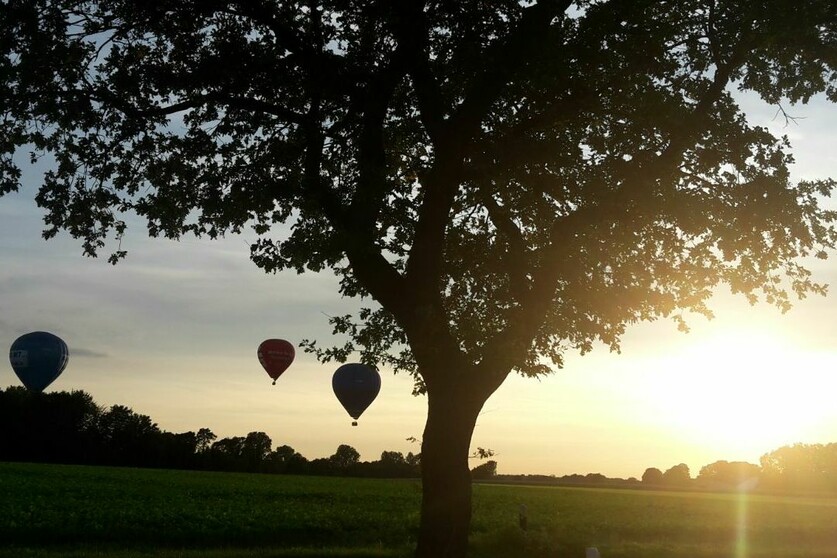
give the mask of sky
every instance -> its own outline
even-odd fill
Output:
[[[330,379],[337,364],[321,364],[299,349],[294,363],[273,385],[256,358],[256,348],[266,338],[284,338],[295,344],[308,337],[327,345],[331,337],[327,316],[348,313],[358,302],[340,298],[332,274],[265,274],[248,259],[253,233],[212,241],[189,237],[178,241],[147,238],[143,226],[130,227],[122,245],[129,257],[118,265],[83,257],[80,243],[63,234],[47,242],[41,238],[43,212],[34,205],[36,174],[27,172],[22,191],[0,198],[0,345],[9,347],[18,336],[31,331],[49,331],[63,338],[70,348],[69,365],[47,391],[82,389],[103,406],[122,404],[151,417],[164,431],[181,432],[208,427],[220,438],[264,430],[276,446],[288,444],[309,459],[330,456],[341,443],[356,447],[363,460],[378,460],[382,451],[419,452],[419,445],[407,438],[422,438],[427,399],[411,395],[412,379],[383,369],[381,393],[354,427],[332,392]],[[565,368],[537,381],[512,375],[486,403],[475,429],[472,446],[494,450],[499,474],[564,474],[597,472],[612,477],[640,477],[647,467],[667,468],[686,462],[694,477],[704,465],[720,460],[757,462],[760,456],[787,443],[837,443],[837,285],[830,296],[801,300],[785,316],[769,306],[751,306],[721,289],[710,304],[716,319],[690,318],[691,333],[680,333],[673,322],[662,321],[629,327],[618,355],[601,346],[585,356],[567,355]],[[796,162],[792,169],[794,180],[837,177],[837,107],[821,98],[785,110],[798,119],[786,124],[774,108],[748,96],[740,99],[750,121],[790,138]],[[810,262],[816,280],[837,284],[837,253],[828,260]],[[0,388],[20,384],[7,359],[0,366]]]

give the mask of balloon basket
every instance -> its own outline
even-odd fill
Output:
[[[352,424],[352,426],[357,426],[358,424],[358,422],[357,421],[353,421]]]

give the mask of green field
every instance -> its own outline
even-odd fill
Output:
[[[416,480],[378,480],[20,464],[0,464],[0,557],[24,556],[213,557],[407,557],[414,545],[421,489]],[[586,546],[597,546],[603,558],[770,557],[837,557],[837,498],[801,498],[528,486],[476,485],[474,489],[474,517],[471,547],[473,557],[582,557]],[[530,528],[524,533],[518,528],[518,506],[527,504]]]

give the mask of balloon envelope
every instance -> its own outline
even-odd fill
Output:
[[[258,348],[257,355],[260,362],[270,377],[275,381],[290,365],[293,361],[295,356],[295,350],[292,344],[286,340],[278,339],[269,339],[262,342]]]
[[[19,337],[12,345],[10,349],[10,361],[13,369],[25,387],[30,390],[37,392],[41,392],[57,378],[65,368],[68,362],[68,348],[65,342],[58,337],[48,332],[32,332]]]
[[[381,384],[380,376],[376,369],[366,365],[357,363],[343,365],[336,370],[332,379],[332,385],[335,395],[351,417],[357,420],[367,407],[372,403],[379,393]]]

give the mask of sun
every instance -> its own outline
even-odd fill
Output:
[[[836,356],[811,353],[790,345],[784,337],[773,332],[742,328],[721,331],[706,335],[660,360],[647,399],[665,424],[675,435],[736,451],[740,454],[770,451],[783,445],[811,440],[835,432],[834,395],[837,391]],[[824,443],[832,440],[818,439]]]

